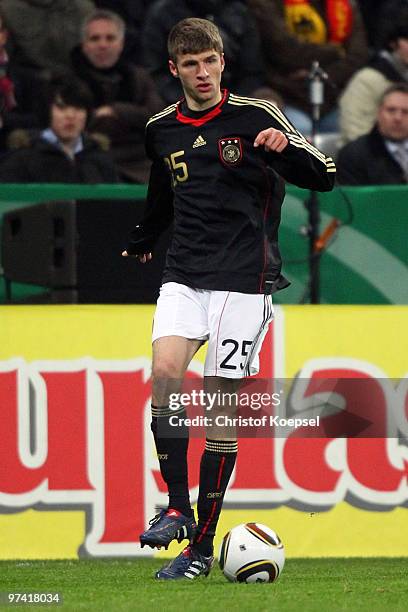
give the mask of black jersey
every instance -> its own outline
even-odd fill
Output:
[[[173,238],[167,256],[163,282],[174,281],[194,288],[235,291],[247,293],[272,292],[289,284],[280,274],[281,264],[277,240],[281,206],[284,198],[284,179],[300,187],[321,191],[332,190],[336,170],[333,161],[308,143],[276,106],[267,101],[237,96],[224,91],[222,101],[211,109],[201,112],[190,111],[184,100],[170,106],[150,119],[146,129],[146,149],[153,162],[149,184],[146,211],[141,223],[132,234],[128,249],[129,255],[150,251],[160,233],[174,220]],[[282,153],[266,153],[263,147],[253,147],[254,139],[260,131],[271,127],[283,131],[290,142]]]

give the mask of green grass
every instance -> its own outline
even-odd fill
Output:
[[[154,571],[163,561],[148,559],[117,560],[41,561],[0,561],[0,591],[54,592],[59,591],[63,597],[63,606],[51,606],[62,611],[93,610],[100,612],[119,611],[186,612],[194,611],[225,612],[243,611],[270,612],[280,612],[288,610],[296,612],[329,612],[341,610],[360,611],[408,611],[408,559],[377,558],[373,559],[350,558],[346,559],[288,559],[280,580],[273,584],[229,584],[216,566],[208,579],[201,578],[193,582],[185,581],[174,583],[155,581],[152,577]],[[27,605],[17,607],[21,610],[32,606]],[[5,605],[2,609],[17,609]]]

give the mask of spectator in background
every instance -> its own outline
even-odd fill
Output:
[[[48,128],[39,133],[15,132],[10,137],[16,150],[7,157],[0,166],[0,182],[19,183],[113,183],[118,181],[112,158],[108,153],[102,150],[99,144],[84,134],[85,127],[90,112],[92,99],[88,90],[82,83],[68,79],[63,83],[58,83],[52,86],[47,106],[48,116]]]
[[[126,32],[124,52],[124,57],[133,61],[141,56],[142,50],[140,41],[141,37],[141,33],[148,5],[150,4],[150,0],[94,0],[97,8],[112,11],[122,17],[126,24]]]
[[[338,127],[337,99],[341,91],[354,72],[366,61],[368,49],[364,27],[358,7],[350,0],[248,0],[248,5],[257,19],[266,65],[268,85],[282,95],[285,104],[284,111],[293,124],[304,134],[311,134],[311,126],[308,76],[313,61],[318,61],[329,76],[330,84],[325,86],[325,97],[319,129],[324,132],[337,131]]]
[[[7,47],[9,58],[9,73],[14,83],[17,106],[4,117],[4,128],[0,138],[0,149],[4,149],[7,136],[13,129],[24,128],[42,127],[39,118],[48,82],[55,71],[66,71],[69,64],[69,56],[72,49],[79,40],[80,24],[85,16],[94,9],[93,0],[0,0],[0,9],[9,33]]]
[[[2,128],[4,124],[4,118],[9,112],[15,108],[16,104],[14,88],[14,85],[8,74],[8,67],[9,59],[6,47],[8,36],[8,32],[6,28],[0,8],[0,128]]]
[[[167,38],[172,27],[184,18],[193,17],[204,18],[214,22],[219,29],[223,40],[226,65],[222,79],[223,86],[233,89],[237,94],[250,96],[259,87],[265,84],[259,45],[259,39],[255,24],[244,1],[240,0],[177,0],[156,0],[152,5],[146,17],[142,40],[144,55],[144,64],[154,79],[161,97],[168,103],[176,102],[183,95],[180,83],[170,75],[167,62]]]
[[[10,34],[6,26],[6,22],[0,6],[0,125],[1,129],[0,134],[0,153],[2,157],[6,150],[6,143],[8,135],[12,130],[20,128],[32,128],[40,125],[36,111],[41,108],[41,87],[35,87],[32,78],[21,80],[10,65],[9,58],[8,47],[10,43]],[[38,79],[34,81],[38,85]]]
[[[381,2],[378,13],[377,26],[377,40],[378,42],[377,49],[383,48],[387,40],[390,29],[395,26],[395,24],[408,24],[408,0],[387,0]]]
[[[69,64],[71,50],[80,41],[80,25],[85,17],[94,9],[94,3],[90,0],[0,0],[0,7],[3,12],[7,27],[11,34],[10,45],[10,61],[14,70],[21,74],[22,78],[26,75],[42,76],[47,79],[53,72],[66,69]]]
[[[384,23],[379,23],[379,15],[381,7],[384,3],[384,0],[357,0],[366,30],[368,43],[371,49],[376,50],[380,49],[382,45],[382,36],[381,31],[384,27]]]
[[[370,133],[360,137],[344,146],[339,152],[337,160],[337,175],[339,183],[345,185],[401,184],[408,182],[408,83],[392,85],[382,96],[377,115],[377,123]]]
[[[396,24],[403,24],[408,22],[408,0],[358,0],[358,4],[365,24],[368,40],[370,47],[373,51],[378,51],[384,48],[389,38],[389,31],[394,28]]]
[[[99,133],[108,138],[118,171],[120,180],[128,182],[147,183],[150,165],[145,153],[144,142],[145,125],[149,117],[161,110],[163,104],[156,92],[154,84],[145,69],[124,59],[122,55],[124,46],[125,24],[121,17],[110,11],[97,10],[86,19],[82,27],[82,42],[80,47],[75,48],[72,54],[72,70],[75,75],[88,85],[93,95],[93,112],[89,127],[90,133]]]
[[[340,129],[343,143],[348,142],[370,131],[375,122],[379,102],[383,94],[393,83],[408,82],[408,22],[397,26],[390,32],[387,42],[386,48],[379,53],[369,62],[367,66],[359,70],[350,80],[339,101],[340,113]]]

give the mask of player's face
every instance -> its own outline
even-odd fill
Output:
[[[51,128],[59,139],[63,142],[67,142],[76,140],[84,130],[87,117],[87,110],[68,105],[62,103],[54,103],[51,107]]]
[[[83,52],[91,64],[99,69],[105,69],[110,68],[117,63],[122,52],[124,43],[123,37],[119,28],[114,22],[104,19],[98,19],[88,24],[85,38],[82,44],[82,48]]]
[[[408,138],[408,94],[397,92],[393,92],[385,98],[378,112],[377,120],[379,132],[386,138],[391,140],[400,141]]]
[[[176,63],[169,61],[169,67],[172,75],[180,79],[189,108],[193,110],[204,110],[211,107],[221,100],[221,96],[220,85],[222,72],[225,64],[223,56],[214,50],[208,50],[201,53],[178,55]]]

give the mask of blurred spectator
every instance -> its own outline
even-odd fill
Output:
[[[325,88],[325,97],[319,129],[325,132],[338,131],[338,114],[335,107],[339,94],[350,77],[367,59],[367,45],[365,31],[360,12],[352,0],[248,0],[248,5],[256,17],[267,67],[267,80],[269,85],[283,96],[285,113],[292,122],[302,133],[311,134],[311,125],[308,77],[313,61],[318,61],[323,69],[328,73],[330,81]]]
[[[390,32],[386,48],[376,55],[367,66],[359,70],[350,80],[339,101],[340,113],[340,129],[343,143],[348,142],[370,131],[375,122],[379,102],[383,94],[393,83],[402,82],[408,82],[408,23],[396,27]]]
[[[398,84],[392,86],[383,94],[377,114],[377,123],[370,133],[360,137],[344,146],[340,151],[337,158],[337,176],[339,184],[348,185],[400,184],[408,182],[408,84]]]
[[[223,40],[226,63],[222,81],[224,86],[241,95],[251,95],[258,86],[265,85],[259,46],[259,39],[255,24],[244,2],[240,0],[177,0],[156,0],[152,5],[146,17],[142,40],[145,65],[154,79],[161,97],[168,103],[176,102],[182,95],[182,90],[178,81],[170,75],[168,68],[167,38],[172,27],[179,21],[188,17],[208,18],[218,26]]]
[[[127,59],[135,61],[135,63],[141,63],[136,58],[140,57],[142,53],[142,49],[140,39],[147,8],[150,4],[150,0],[94,0],[96,7],[101,9],[110,10],[122,17],[126,24],[126,35],[125,40],[124,55]]]
[[[75,75],[88,85],[93,95],[93,113],[89,128],[89,132],[103,134],[110,140],[111,148],[119,174],[120,180],[130,182],[143,183],[147,182],[150,165],[145,153],[144,142],[145,125],[149,117],[161,110],[163,104],[156,92],[154,84],[145,69],[123,59],[122,53],[124,45],[125,23],[118,15],[109,11],[100,10],[91,14],[85,21],[82,28],[82,43],[80,47],[75,48],[72,54],[72,69]]]
[[[0,127],[2,128],[0,132],[0,152],[2,156],[6,148],[6,142],[9,132],[17,128],[32,128],[40,124],[36,115],[36,110],[40,109],[41,88],[37,79],[30,78],[22,80],[10,65],[9,58],[8,47],[10,43],[10,34],[6,27],[7,26],[0,6]]]
[[[79,82],[65,79],[65,82],[52,87],[47,107],[49,117],[48,128],[38,134],[25,131],[13,132],[10,136],[10,146],[18,150],[11,153],[0,165],[0,182],[21,183],[112,183],[118,181],[112,158],[107,152],[103,151],[98,143],[83,134],[89,114],[92,100],[88,89]]]
[[[374,50],[377,50],[381,48],[383,41],[381,31],[384,27],[384,23],[379,22],[379,16],[380,10],[385,0],[358,0],[358,3],[365,27],[368,41],[370,48]]]
[[[395,24],[403,25],[408,23],[408,0],[358,0],[359,5],[365,25],[369,43],[372,50],[377,51],[381,50],[386,44],[389,37],[390,30],[395,28]]]
[[[14,85],[9,76],[8,69],[9,58],[6,49],[6,45],[8,37],[8,34],[0,8],[0,129],[4,124],[4,118],[8,112],[15,108],[16,104],[14,88]]]
[[[377,19],[377,49],[381,49],[387,41],[389,32],[396,24],[406,25],[408,22],[408,0],[388,0],[380,2]]]
[[[0,7],[3,11],[7,27],[11,34],[10,47],[10,61],[14,70],[18,71],[23,77],[25,73],[32,73],[47,78],[56,70],[65,69],[69,64],[70,53],[72,49],[80,40],[80,25],[85,17],[94,9],[94,3],[90,0],[0,0]]]

